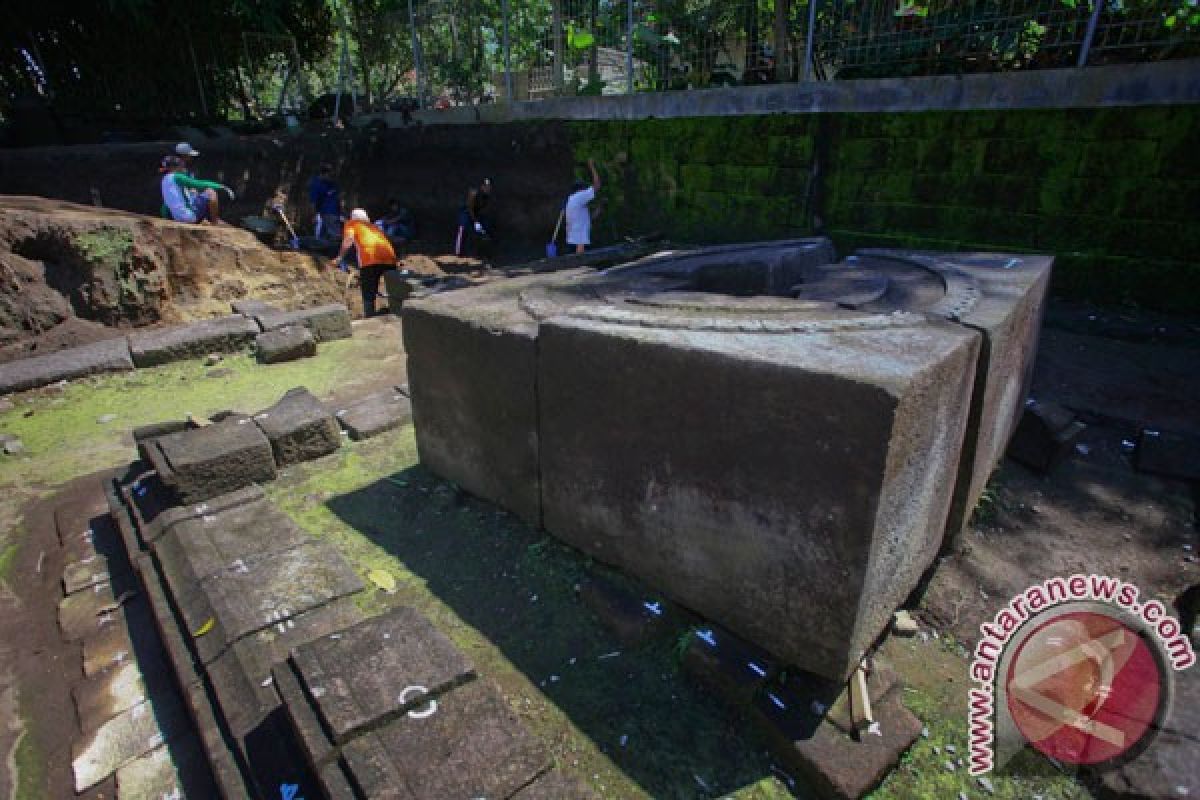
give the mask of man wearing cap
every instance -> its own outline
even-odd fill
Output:
[[[186,173],[183,159],[178,156],[167,156],[162,163],[163,176],[160,183],[163,203],[172,219],[178,222],[208,224],[220,224],[219,205],[217,191],[224,191],[232,202],[236,197],[231,188],[215,182],[195,179]]]
[[[350,220],[344,225],[342,243],[337,257],[329,263],[336,268],[351,248],[355,248],[360,274],[360,285],[364,316],[373,317],[378,313],[375,307],[379,283],[383,273],[396,267],[396,257],[393,247],[384,232],[370,222],[368,214],[364,209],[357,208],[352,211]]]
[[[179,142],[175,148],[175,155],[183,161],[186,171],[190,176],[192,173],[192,159],[201,155],[187,142]]]
[[[174,149],[174,157],[182,161],[185,175],[195,178],[192,159],[200,155],[188,142],[179,142]],[[160,175],[164,175],[171,171],[170,165],[172,157],[168,156],[163,158],[160,164]],[[166,219],[173,219],[172,213],[165,202],[160,207],[160,216]]]

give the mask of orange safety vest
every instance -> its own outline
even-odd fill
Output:
[[[371,223],[358,220],[351,220],[344,223],[343,235],[353,238],[357,251],[358,265],[362,267],[381,265],[395,265],[397,259],[394,249],[385,234],[377,227]]]

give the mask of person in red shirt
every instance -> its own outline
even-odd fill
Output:
[[[397,260],[393,247],[384,232],[370,222],[367,212],[359,208],[352,211],[350,220],[344,225],[342,241],[338,256],[330,263],[337,268],[352,246],[355,250],[357,263],[360,270],[360,287],[362,295],[364,316],[371,317],[384,312],[377,312],[375,307],[379,283],[384,271],[395,269]]]

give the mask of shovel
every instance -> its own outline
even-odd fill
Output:
[[[286,215],[282,205],[273,205],[272,210],[276,212],[281,218],[291,236],[289,244],[294,249],[299,249],[300,244],[299,239]]]
[[[551,241],[546,246],[546,254],[548,258],[552,258],[556,257],[558,253],[557,242],[557,238],[565,213],[565,208],[559,214]]]

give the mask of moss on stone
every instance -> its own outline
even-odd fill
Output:
[[[127,229],[114,227],[103,227],[77,233],[72,236],[72,245],[85,260],[94,265],[106,267],[115,271],[127,263],[131,255],[133,246],[133,233]]]
[[[966,247],[983,242],[994,249],[1057,254],[1056,284],[1081,297],[1109,303],[1133,302],[1152,308],[1195,311],[1200,293],[1200,225],[1193,210],[1200,204],[1200,182],[1188,171],[1200,149],[1200,122],[1197,107],[1142,108],[748,116],[571,124],[576,141],[595,148],[601,141],[637,147],[618,226],[625,231],[660,227],[669,236],[698,242],[764,238],[807,228],[809,214],[818,214],[831,229],[898,242],[951,242]],[[825,137],[818,208],[804,208],[819,129]],[[1140,257],[1141,261],[1122,261],[1112,280],[1091,281],[1084,265]],[[736,198],[767,193],[792,200],[788,216],[769,202],[747,203]],[[1164,285],[1172,286],[1168,297],[1158,294]]]

